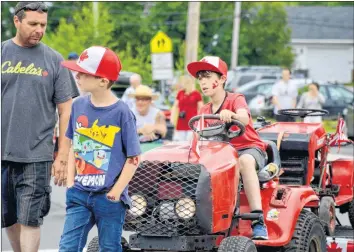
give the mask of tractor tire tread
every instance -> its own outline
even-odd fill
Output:
[[[349,204],[348,210],[348,214],[349,220],[353,229],[354,229],[354,198]]]
[[[329,211],[330,208],[334,208],[334,219],[336,214],[335,209],[335,203],[332,197],[328,196],[326,196],[321,199],[318,215],[324,227],[325,231],[328,236],[334,236],[335,234],[335,227],[334,230],[330,230],[330,228],[326,220],[330,218]]]
[[[254,252],[258,251],[253,241],[246,237],[239,236],[237,237],[228,237],[222,240],[222,241],[219,247],[218,252]]]
[[[298,218],[298,219],[294,232],[292,239],[290,243],[283,247],[283,248],[282,252],[307,252],[306,245],[307,247],[307,240],[309,236],[312,229],[313,225],[317,225],[321,230],[322,231],[325,237],[325,231],[321,222],[317,216],[313,213],[309,211],[303,210],[302,210]]]
[[[87,249],[87,251],[85,252],[98,252],[99,250],[99,241],[98,236],[95,236],[89,243]]]

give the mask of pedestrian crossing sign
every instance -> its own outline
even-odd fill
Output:
[[[160,31],[151,39],[150,44],[151,53],[167,53],[172,52],[172,42],[171,38],[167,36],[164,32]]]

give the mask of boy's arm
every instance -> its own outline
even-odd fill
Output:
[[[74,151],[73,146],[71,143],[71,139],[67,138],[70,143],[71,147],[69,152],[68,161],[67,181],[67,187],[69,188],[73,186],[75,182],[74,183],[76,173],[75,162]]]
[[[240,108],[242,109],[238,109],[234,114],[233,119],[238,120],[244,124],[246,127],[249,123],[249,118],[250,116],[248,112],[245,108]]]
[[[112,188],[107,194],[107,196],[110,200],[117,201],[119,200],[121,195],[125,188],[131,180],[133,177],[139,165],[140,161],[140,154],[139,156],[129,157],[127,159],[124,166],[119,178]]]

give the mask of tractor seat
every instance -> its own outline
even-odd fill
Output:
[[[279,152],[276,145],[273,141],[267,140],[261,140],[267,145],[266,150],[267,156],[265,164],[274,163],[280,167],[281,167],[281,161]]]
[[[263,140],[263,142],[267,144],[266,150],[267,156],[265,162],[265,167],[264,167],[258,171],[258,177],[260,184],[267,182],[274,178],[279,172],[280,167],[281,163],[279,152],[274,142],[267,140]],[[272,163],[278,166],[270,165]],[[269,166],[267,167],[268,164]],[[272,170],[275,169],[277,170]]]

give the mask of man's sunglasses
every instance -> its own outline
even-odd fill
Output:
[[[14,15],[18,14],[21,10],[27,11],[31,10],[29,11],[35,11],[40,10],[44,12],[47,12],[48,11],[48,7],[44,4],[39,2],[40,3],[31,3],[17,10]]]

